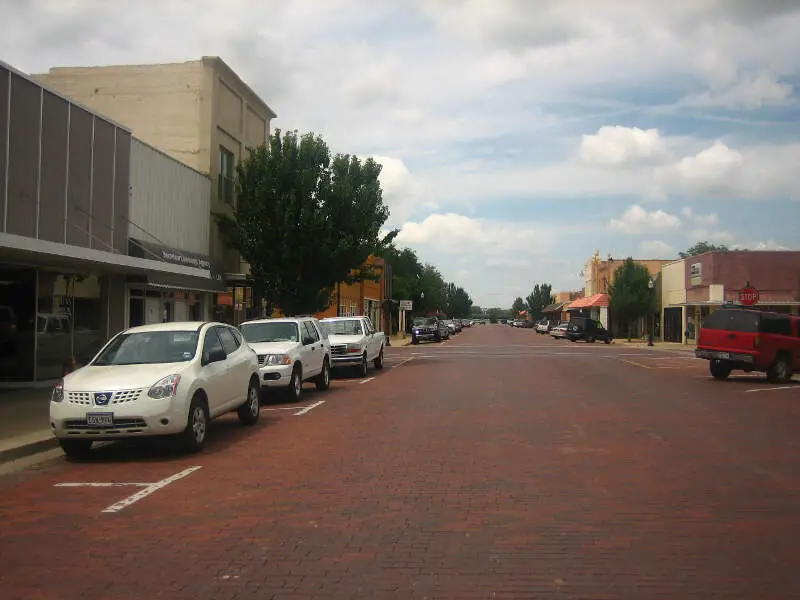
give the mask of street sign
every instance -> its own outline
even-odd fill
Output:
[[[757,289],[748,283],[739,293],[739,299],[741,303],[745,306],[752,306],[758,302],[759,298],[759,293]]]
[[[411,300],[400,300],[399,303],[399,309],[405,311],[412,311],[413,309],[413,301]]]

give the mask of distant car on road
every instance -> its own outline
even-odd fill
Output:
[[[558,339],[566,339],[566,334],[569,321],[561,321],[560,323],[551,329],[550,334],[553,338]]]
[[[443,321],[434,316],[416,317],[413,321],[411,334],[412,336],[412,344],[417,344],[421,341],[434,341],[439,342],[450,337],[450,329]]]
[[[581,340],[590,343],[600,340],[609,345],[613,339],[612,334],[598,321],[587,317],[573,317],[568,323],[566,334],[567,339],[573,342]]]

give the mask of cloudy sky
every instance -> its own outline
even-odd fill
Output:
[[[375,156],[384,166],[381,183],[392,214],[390,225],[402,228],[398,239],[467,290],[480,306],[509,306],[516,295],[525,296],[536,281],[551,282],[556,290],[581,288],[580,268],[596,250],[616,257],[669,258],[701,239],[754,249],[800,248],[800,108],[797,95],[800,72],[800,4],[795,0],[263,0],[142,0],[132,3],[91,0],[0,0],[0,58],[26,72],[42,72],[53,66],[173,62],[221,55],[278,113],[274,127],[321,133],[335,151]]]

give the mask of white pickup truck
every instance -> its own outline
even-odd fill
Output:
[[[375,330],[369,318],[364,316],[353,317],[334,317],[322,319],[321,324],[326,331],[330,340],[332,367],[357,367],[362,377],[367,375],[368,366],[371,361],[376,369],[383,369],[384,348],[386,340],[383,332]]]

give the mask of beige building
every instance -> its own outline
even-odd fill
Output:
[[[595,254],[586,264],[584,268],[585,287],[584,292],[586,297],[601,293],[609,293],[609,288],[613,283],[616,272],[625,262],[625,258],[615,259],[609,255],[606,261],[600,259],[599,249]],[[645,266],[654,280],[658,277],[663,266],[675,260],[651,259],[634,259],[635,263]]]
[[[197,60],[182,63],[96,67],[54,67],[46,74],[35,76],[40,82],[127,126],[136,137],[211,178],[214,191],[209,212],[229,212],[235,200],[234,181],[235,166],[249,148],[262,144],[269,137],[271,121],[277,114],[219,57],[204,57]],[[249,270],[236,253],[225,248],[215,223],[211,221],[210,252],[213,263],[235,282],[237,274],[246,274]]]

